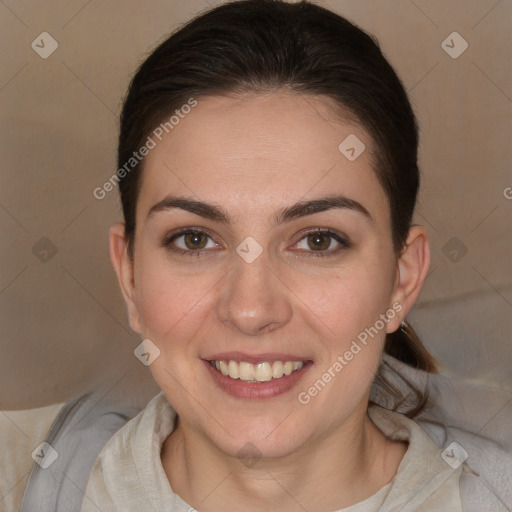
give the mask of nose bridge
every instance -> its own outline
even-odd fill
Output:
[[[240,243],[233,255],[233,264],[232,271],[224,284],[225,288],[221,296],[218,308],[218,316],[221,321],[229,324],[248,335],[256,335],[264,331],[273,330],[287,323],[292,315],[292,309],[286,289],[277,276],[276,270],[272,269],[268,252],[253,238],[249,237]]]

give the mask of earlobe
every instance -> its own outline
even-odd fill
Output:
[[[127,250],[127,241],[125,235],[125,223],[119,222],[110,227],[109,238],[110,258],[118,279],[118,280],[128,312],[130,326],[135,331],[140,333],[140,327],[135,298],[134,273],[134,267]]]
[[[418,297],[428,272],[430,264],[430,248],[427,231],[423,226],[415,225],[410,228],[406,244],[397,262],[397,274],[396,281],[392,297],[392,303],[399,303],[402,307],[401,314],[388,324],[388,332],[393,332],[399,328],[402,321],[412,308]]]

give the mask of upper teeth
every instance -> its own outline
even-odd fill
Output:
[[[243,361],[239,362],[231,360],[217,360],[211,362],[221,373],[234,379],[239,379],[245,381],[253,381],[264,382],[280,378],[284,375],[289,375],[293,372],[302,368],[304,363],[300,361],[287,361],[283,363],[282,361],[266,362],[262,362],[255,364]]]

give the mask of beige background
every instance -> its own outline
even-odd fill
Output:
[[[2,112],[0,214],[1,243],[0,304],[1,318],[0,409],[30,408],[63,401],[88,388],[102,385],[109,394],[128,392],[134,400],[144,401],[158,391],[147,369],[132,354],[140,339],[130,331],[107,251],[107,228],[120,217],[117,189],[98,201],[91,192],[115,172],[115,150],[120,103],[130,76],[142,58],[175,27],[214,3],[201,0],[178,1],[92,0],[56,1],[2,0],[0,14],[3,63],[0,72],[0,103]],[[433,256],[430,275],[411,319],[429,349],[445,364],[448,372],[512,388],[512,275],[511,250],[512,200],[504,196],[512,185],[511,160],[511,0],[413,0],[376,1],[334,0],[317,3],[336,10],[378,37],[380,44],[407,87],[421,124],[423,185],[417,219],[429,229]],[[41,58],[30,45],[45,30],[58,42],[58,49],[46,59]],[[440,45],[455,30],[467,41],[469,48],[455,60]]]

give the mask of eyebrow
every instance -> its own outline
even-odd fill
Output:
[[[367,209],[359,202],[342,195],[332,195],[326,197],[299,202],[279,210],[274,218],[275,223],[279,224],[317,213],[335,209],[347,209],[360,213],[371,221],[373,220]],[[166,211],[177,208],[184,210],[210,220],[216,221],[228,225],[232,224],[226,211],[219,206],[201,201],[184,197],[168,196],[154,205],[148,212],[147,218],[158,212]]]

